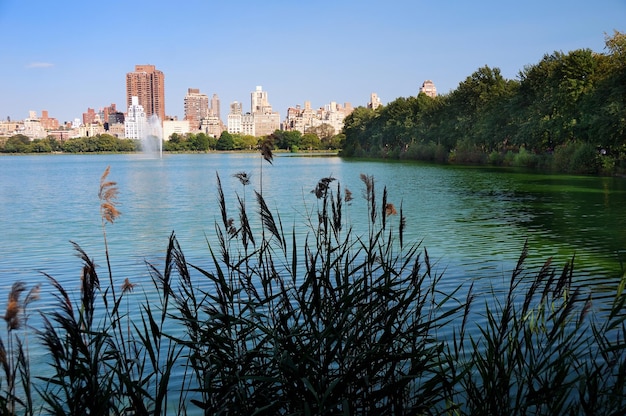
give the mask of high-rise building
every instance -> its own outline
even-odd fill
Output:
[[[370,97],[370,101],[368,103],[367,107],[371,109],[375,110],[382,105],[381,102],[380,98],[378,97],[377,93],[371,93]]]
[[[210,111],[213,116],[216,116],[221,122],[220,102],[220,100],[217,94],[213,94],[211,101],[211,104]]]
[[[261,86],[257,86],[255,90],[251,94],[251,113],[253,117],[253,122],[254,128],[251,134],[257,137],[265,136],[271,134],[276,130],[280,129],[280,117],[278,112],[274,112],[268,100],[268,95],[266,91],[263,91]],[[246,130],[244,122],[244,133]]]
[[[433,81],[429,80],[424,81],[424,82],[420,88],[419,92],[427,95],[433,98],[437,96],[437,91]]]
[[[138,97],[138,104],[142,106],[147,117],[154,115],[158,116],[162,123],[165,118],[164,76],[162,71],[157,70],[154,65],[136,65],[134,72],[127,73],[126,79],[127,103],[129,109],[132,105],[132,97]]]
[[[125,120],[125,137],[131,139],[140,139],[144,136],[144,132],[146,128],[147,120],[146,114],[142,105],[139,104],[138,97],[132,96],[131,100]]]
[[[251,113],[254,114],[261,113],[265,113],[268,106],[271,113],[271,107],[268,102],[268,96],[266,91],[263,91],[261,86],[257,86],[255,91],[251,92]]]
[[[88,125],[97,122],[97,115],[94,109],[88,107],[87,112],[86,112],[82,114],[83,125]]]
[[[233,101],[230,106],[230,111],[227,117],[227,131],[232,134],[242,133],[242,119],[243,115],[242,104],[236,101]]]
[[[47,130],[54,130],[59,128],[59,123],[57,119],[55,118],[50,118],[47,110],[42,110],[42,114],[40,120],[42,127]]]
[[[209,116],[209,99],[207,95],[200,93],[199,89],[189,88],[184,100],[184,106],[185,120],[189,121],[189,125],[192,132],[193,131],[200,129],[201,121]]]

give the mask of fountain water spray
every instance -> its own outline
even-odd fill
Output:
[[[157,115],[151,115],[147,120],[141,139],[141,143],[142,151],[144,155],[162,158],[162,150],[163,134],[161,122]]]

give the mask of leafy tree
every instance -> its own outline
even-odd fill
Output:
[[[361,156],[369,152],[372,148],[372,144],[373,122],[376,116],[375,110],[359,106],[352,111],[344,120],[343,132],[346,138],[344,146],[342,150],[342,155],[349,156]]]
[[[189,143],[189,149],[199,151],[205,151],[209,150],[210,145],[209,138],[205,133],[201,132],[194,135],[193,134],[189,135],[188,139]]]
[[[233,135],[227,132],[228,131],[223,131],[220,136],[220,137],[217,141],[216,145],[216,149],[225,151],[228,150],[234,150],[234,144]]]
[[[295,146],[301,147],[302,133],[296,130],[292,131],[276,130],[272,135],[272,139],[275,146],[280,149],[284,149],[288,150]]]
[[[16,134],[18,135],[11,136],[6,142],[4,147],[3,152],[8,153],[23,153],[27,152],[30,145],[30,139],[26,136],[22,134]]]
[[[301,148],[311,150],[317,150],[321,148],[322,144],[319,138],[316,134],[312,133],[306,133],[302,135],[302,137],[300,143]]]
[[[33,141],[28,148],[28,152],[37,153],[48,153],[52,152],[52,147],[50,144],[48,139],[34,139]]]
[[[257,146],[258,142],[258,138],[252,135],[232,134],[235,149],[244,150],[252,150]]]

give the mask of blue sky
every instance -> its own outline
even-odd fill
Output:
[[[136,64],[152,64],[165,73],[166,114],[183,118],[183,100],[188,88],[199,88],[202,93],[219,95],[223,120],[232,101],[242,102],[244,111],[250,111],[250,93],[259,84],[267,92],[271,106],[284,118],[288,107],[310,101],[314,109],[333,101],[364,106],[375,91],[384,103],[417,94],[423,80],[432,79],[440,93],[449,92],[481,66],[499,67],[506,78],[515,79],[525,65],[538,63],[545,53],[586,48],[603,53],[605,33],[626,32],[626,0],[601,0],[594,2],[575,0],[511,1],[507,0],[463,1],[380,0],[252,1],[244,0],[116,1],[48,1],[0,0],[0,38],[2,42],[0,66],[0,119],[26,119],[29,110],[45,110],[62,122],[79,118],[88,107],[97,109],[114,103],[125,112],[125,73],[133,71]]]

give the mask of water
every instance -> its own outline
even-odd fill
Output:
[[[399,208],[401,204],[407,220],[406,241],[422,242],[439,269],[455,284],[460,279],[506,280],[527,239],[530,246],[531,259],[541,263],[551,256],[560,265],[574,256],[579,279],[597,279],[599,288],[619,277],[626,244],[626,179],[573,176],[556,176],[480,168],[446,167],[419,164],[345,161],[337,157],[312,157],[276,156],[272,166],[255,154],[199,154],[195,155],[167,155],[162,159],[146,159],[137,155],[45,156],[1,157],[0,217],[0,273],[5,289],[18,279],[30,283],[43,280],[37,271],[43,271],[71,285],[78,285],[80,260],[74,256],[70,241],[76,242],[102,265],[104,260],[102,230],[97,193],[101,173],[111,165],[110,179],[118,183],[121,215],[115,224],[106,226],[111,255],[125,274],[147,275],[144,261],[156,262],[162,258],[170,232],[176,233],[187,256],[193,259],[207,259],[207,238],[214,236],[214,222],[220,218],[217,203],[216,173],[220,175],[230,209],[235,217],[235,194],[245,194],[250,204],[263,177],[263,192],[270,208],[279,212],[287,230],[296,225],[299,232],[308,231],[303,225],[317,202],[311,192],[321,177],[332,176],[356,197],[345,211],[358,231],[366,209],[360,173],[374,176],[378,197],[386,185],[390,201]],[[253,181],[246,189],[231,175],[244,171],[250,173]]]
[[[275,155],[273,166],[265,162],[257,153],[246,154],[211,154],[165,155],[161,158],[147,158],[137,155],[61,155],[0,157],[0,289],[0,298],[3,302],[13,282],[20,280],[31,286],[40,282],[43,286],[42,300],[31,306],[44,312],[51,307],[50,286],[40,272],[50,274],[76,295],[80,282],[81,261],[75,255],[70,241],[77,242],[101,267],[101,275],[105,265],[103,231],[99,210],[98,190],[101,173],[110,165],[109,179],[118,183],[121,216],[114,224],[105,225],[115,278],[121,283],[126,277],[148,292],[151,287],[146,261],[162,268],[169,235],[175,231],[188,261],[208,268],[210,264],[207,242],[215,242],[215,224],[220,215],[217,199],[216,173],[220,175],[231,216],[236,217],[236,195],[244,196],[255,213],[253,190],[261,188],[271,210],[278,213],[287,232],[294,228],[301,238],[310,230],[305,226],[318,202],[310,192],[321,178],[331,176],[354,194],[354,201],[344,209],[358,234],[366,232],[366,206],[360,174],[373,175],[379,199],[387,186],[389,202],[402,209],[407,221],[405,241],[420,243],[427,249],[435,271],[444,275],[440,288],[445,291],[472,280],[481,287],[498,292],[504,290],[526,240],[530,248],[529,270],[551,257],[560,268],[575,254],[575,276],[578,281],[592,290],[595,298],[614,288],[622,272],[620,261],[626,259],[626,179],[576,176],[556,176],[509,170],[343,160],[337,157],[300,157],[296,155]],[[252,183],[245,189],[232,175],[239,172],[251,173]],[[42,360],[41,352],[33,351],[34,360]],[[30,322],[37,326],[37,315],[33,315]]]
[[[152,115],[146,120],[145,130],[140,140],[141,142],[142,154],[147,157],[162,157],[162,144],[163,136],[162,123],[157,115]]]

